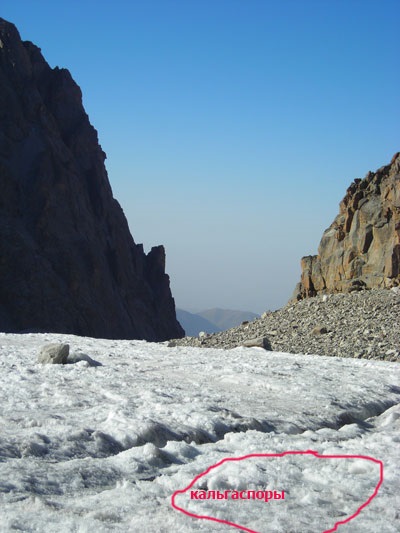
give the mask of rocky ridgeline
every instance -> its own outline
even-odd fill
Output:
[[[380,359],[390,361],[400,361],[400,287],[389,289],[362,290],[349,293],[327,294],[305,299],[295,303],[290,303],[285,307],[277,311],[264,313],[261,318],[226,331],[210,335],[202,334],[198,337],[186,337],[182,339],[170,341],[169,346],[187,346],[211,348],[232,348],[244,345],[259,345],[271,350],[285,352],[371,359]]]

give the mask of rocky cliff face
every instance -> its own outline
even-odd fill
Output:
[[[344,198],[340,204],[340,212],[331,225],[324,233],[320,243],[317,256],[309,256],[302,258],[301,264],[302,268],[301,281],[295,289],[294,299],[300,299],[322,293],[348,292],[364,288],[388,288],[400,285],[400,153],[396,153],[389,165],[384,166],[375,172],[369,172],[363,180],[357,179],[350,185]]]
[[[109,338],[140,338],[150,340],[162,340],[183,335],[183,331],[176,319],[174,302],[169,287],[169,279],[165,272],[165,254],[162,246],[154,247],[148,255],[132,240],[122,208],[113,197],[104,164],[105,155],[98,143],[96,130],[92,127],[82,105],[81,91],[67,70],[49,67],[36,46],[29,42],[22,42],[17,29],[11,24],[0,18],[0,330],[10,332],[25,330],[72,333],[80,335]]]

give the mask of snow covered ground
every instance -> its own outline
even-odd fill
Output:
[[[0,335],[0,531],[53,532],[141,532],[148,533],[241,531],[233,526],[188,516],[171,507],[172,494],[187,487],[195,477],[224,458],[312,449],[322,455],[364,455],[384,462],[384,481],[376,497],[352,522],[338,526],[339,533],[389,533],[400,532],[400,365],[395,363],[285,354],[242,348],[227,351],[168,346],[137,341],[112,341],[51,334]],[[189,511],[230,521],[258,533],[322,533],[355,512],[372,493],[379,479],[377,464],[359,459],[337,460],[318,459],[309,455],[288,455],[281,458],[252,459],[221,465],[199,480],[194,488],[208,490],[285,490],[285,500],[265,502],[255,501],[192,501],[180,494],[175,501]],[[38,365],[35,360],[42,344],[68,341],[72,353],[84,352],[103,365],[92,367],[85,362],[67,365]]]

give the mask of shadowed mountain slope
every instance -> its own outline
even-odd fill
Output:
[[[122,209],[113,196],[104,163],[105,155],[98,142],[97,133],[90,123],[82,104],[81,91],[66,69],[50,68],[38,47],[31,43],[22,41],[15,26],[0,18],[0,330],[10,332],[25,330],[70,333],[87,336],[110,338],[140,338],[150,340],[164,340],[184,333],[176,319],[174,302],[165,270],[165,252],[162,246],[155,247],[145,256],[142,245],[135,244]]]

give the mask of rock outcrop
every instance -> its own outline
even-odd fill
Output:
[[[174,301],[171,295],[168,277],[165,273],[165,253],[162,246],[155,247],[146,256],[141,245],[135,243],[130,234],[126,219],[118,202],[113,198],[104,163],[105,155],[98,143],[97,133],[90,123],[83,107],[81,91],[66,69],[52,68],[45,61],[39,48],[29,42],[21,41],[18,30],[11,24],[0,18],[0,330],[8,332],[31,331],[59,332],[106,338],[135,338],[151,340],[163,340],[174,337],[181,337],[184,333],[176,319]]]
[[[324,233],[318,249],[318,255],[303,257],[301,263],[302,270],[301,279],[294,292],[293,299],[300,299],[326,293],[350,292],[355,290],[377,288],[390,288],[400,285],[400,153],[396,153],[389,165],[382,167],[374,173],[370,171],[364,179],[357,179],[350,185],[344,198],[340,204],[340,212],[331,225]]]

